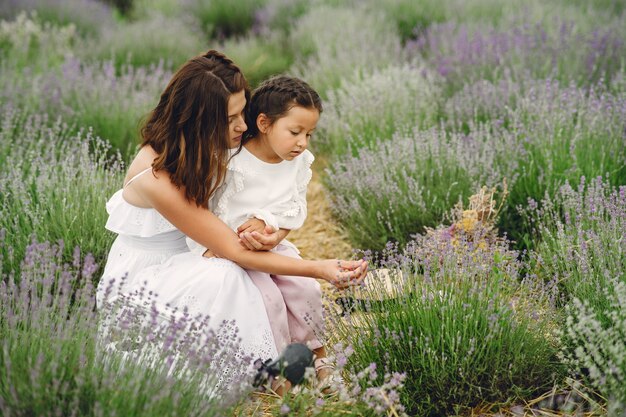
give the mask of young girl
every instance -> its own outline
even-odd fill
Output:
[[[310,167],[314,159],[307,147],[322,111],[321,99],[315,91],[301,79],[284,76],[268,79],[253,92],[246,118],[248,129],[244,134],[243,145],[240,149],[233,149],[224,184],[218,188],[210,201],[209,206],[217,216],[238,233],[243,244],[251,250],[263,249],[294,258],[299,258],[297,248],[290,242],[284,239],[275,246],[260,247],[255,238],[266,230],[279,230],[283,239],[290,230],[301,228],[307,214],[306,192],[312,173]],[[271,274],[253,270],[247,270],[249,276],[262,293],[276,345],[279,351],[288,344],[294,342],[306,343],[317,354],[316,367],[319,379],[323,379],[329,372],[325,349],[316,335],[323,331],[323,323],[320,285],[317,281],[303,277]],[[188,239],[188,243],[193,252],[207,254],[205,248]]]

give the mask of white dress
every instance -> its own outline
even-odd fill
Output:
[[[110,250],[104,272],[97,289],[97,307],[105,310],[119,300],[126,304],[155,311],[160,319],[166,320],[175,317],[201,317],[205,319],[203,328],[215,333],[219,340],[238,338],[238,350],[227,353],[248,363],[242,363],[241,371],[249,371],[251,365],[250,360],[275,358],[277,354],[261,294],[243,269],[229,260],[202,258],[190,253],[185,241],[185,236],[154,209],[142,208],[131,205],[122,198],[122,190],[118,190],[107,203],[108,219],[105,228],[119,234]],[[236,331],[234,335],[231,327],[224,324],[234,324]]]

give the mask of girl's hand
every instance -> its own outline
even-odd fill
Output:
[[[319,261],[322,265],[321,273],[323,274],[319,277],[332,284],[339,289],[344,289],[351,286],[361,285],[367,273],[368,266],[367,261],[362,260],[354,261],[332,260],[325,260],[323,261]]]
[[[240,234],[246,232],[250,233],[255,231],[261,233],[263,233],[266,227],[265,222],[259,219],[255,218],[251,218],[238,227],[237,232],[238,235],[242,235]]]
[[[239,233],[240,242],[246,249],[257,251],[267,251],[272,249],[281,242],[284,237],[279,231],[274,230],[274,228],[270,226],[265,226],[262,234],[257,231]]]

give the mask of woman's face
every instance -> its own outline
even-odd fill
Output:
[[[243,90],[233,94],[229,97],[228,104],[229,139],[230,148],[238,147],[241,142],[243,133],[248,129],[244,119],[244,109],[246,105],[246,100],[245,93]]]

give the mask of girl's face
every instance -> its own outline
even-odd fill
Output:
[[[241,91],[233,94],[229,97],[228,104],[229,139],[230,148],[238,147],[241,141],[243,133],[247,130],[247,126],[244,120],[244,110],[246,103],[245,91]]]
[[[319,110],[312,108],[308,108],[295,105],[284,116],[278,119],[272,124],[264,113],[260,114],[257,119],[259,130],[263,135],[262,140],[268,152],[269,162],[279,162],[282,160],[292,160],[307,149],[308,143],[315,129],[320,116]]]

